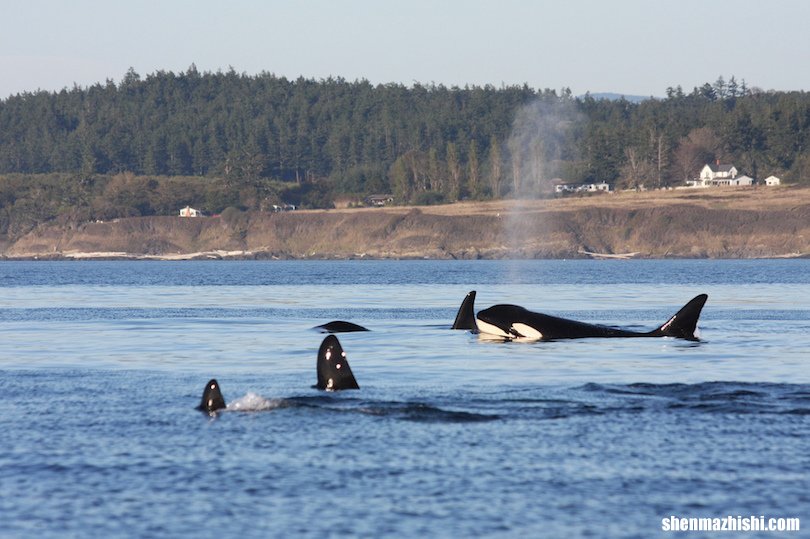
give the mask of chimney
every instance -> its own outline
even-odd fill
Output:
[[[720,165],[720,161],[719,158],[717,159],[716,160],[716,164],[719,168]]]

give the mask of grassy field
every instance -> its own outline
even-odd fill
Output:
[[[799,206],[810,204],[810,187],[800,187],[780,186],[775,187],[684,189],[636,192],[632,191],[536,200],[504,200],[484,202],[463,202],[447,205],[419,207],[422,212],[440,215],[489,215],[509,212],[515,210],[531,212],[536,211],[575,211],[595,207],[613,209],[636,209],[687,204],[712,209],[757,210],[788,211]],[[331,211],[400,211],[400,206],[380,209],[366,209],[328,210]]]

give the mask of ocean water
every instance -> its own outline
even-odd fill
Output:
[[[810,260],[707,261],[484,261],[0,262],[0,427],[0,537],[672,537],[661,529],[663,518],[731,517],[800,518],[803,529],[786,536],[810,538]],[[495,343],[449,328],[463,297],[477,289],[477,308],[508,302],[559,316],[641,330],[657,327],[697,293],[710,295],[701,317],[699,343],[672,339],[593,339],[532,343]],[[311,328],[337,318],[361,324],[373,331],[338,335],[361,390],[325,394],[314,389],[316,352],[323,336]],[[206,381],[218,378],[230,408],[212,417],[195,410]],[[784,536],[759,531],[745,537]],[[705,531],[688,537],[717,536]]]

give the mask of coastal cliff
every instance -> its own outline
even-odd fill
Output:
[[[4,258],[167,258],[453,258],[464,259],[531,258],[576,258],[598,255],[634,256],[640,258],[745,258],[810,256],[810,188],[762,188],[749,189],[717,189],[620,193],[593,197],[523,201],[466,202],[442,206],[370,208],[269,213],[229,211],[218,217],[184,218],[171,216],[141,217],[72,225],[43,225],[15,241],[0,244]]]

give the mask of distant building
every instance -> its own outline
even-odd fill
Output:
[[[764,180],[764,184],[767,186],[777,186],[781,184],[781,179],[773,175],[770,176]]]
[[[700,176],[693,180],[688,180],[686,183],[688,187],[697,188],[735,186],[751,186],[758,182],[753,178],[745,175],[738,175],[738,171],[734,165],[726,164],[720,164],[719,161],[714,164],[707,164],[701,169]],[[781,185],[781,179],[773,175],[765,179],[762,183],[767,186]]]
[[[745,175],[737,176],[735,178],[721,179],[714,180],[714,185],[719,186],[750,186],[754,184],[754,179],[750,177]]]
[[[189,205],[184,208],[180,209],[179,214],[180,217],[203,217],[204,215],[202,211],[190,207]]]
[[[687,185],[691,187],[702,188],[714,186],[742,185],[741,184],[732,182],[737,178],[738,171],[734,165],[728,164],[720,164],[718,160],[715,164],[706,164],[701,170],[699,177],[696,179],[686,181]]]
[[[738,171],[734,165],[728,164],[720,164],[719,161],[715,164],[706,164],[701,171],[700,178],[707,181],[723,180],[728,179],[733,179],[737,176]]]
[[[281,205],[272,205],[271,210],[274,212],[293,211],[297,209],[295,205],[285,203]]]
[[[559,194],[569,192],[573,192],[575,184],[565,182],[562,180],[557,179],[552,181],[553,186],[554,188],[554,192]]]
[[[554,185],[554,192],[558,194],[580,192],[610,192],[612,189],[611,185],[605,182],[584,184],[565,183],[565,182],[558,181],[553,183]]]
[[[393,196],[388,194],[378,194],[376,195],[371,195],[365,199],[365,203],[369,206],[380,207],[393,203]]]
[[[586,184],[586,190],[588,191],[607,192],[611,191],[611,185],[605,182],[602,182],[594,184]]]

